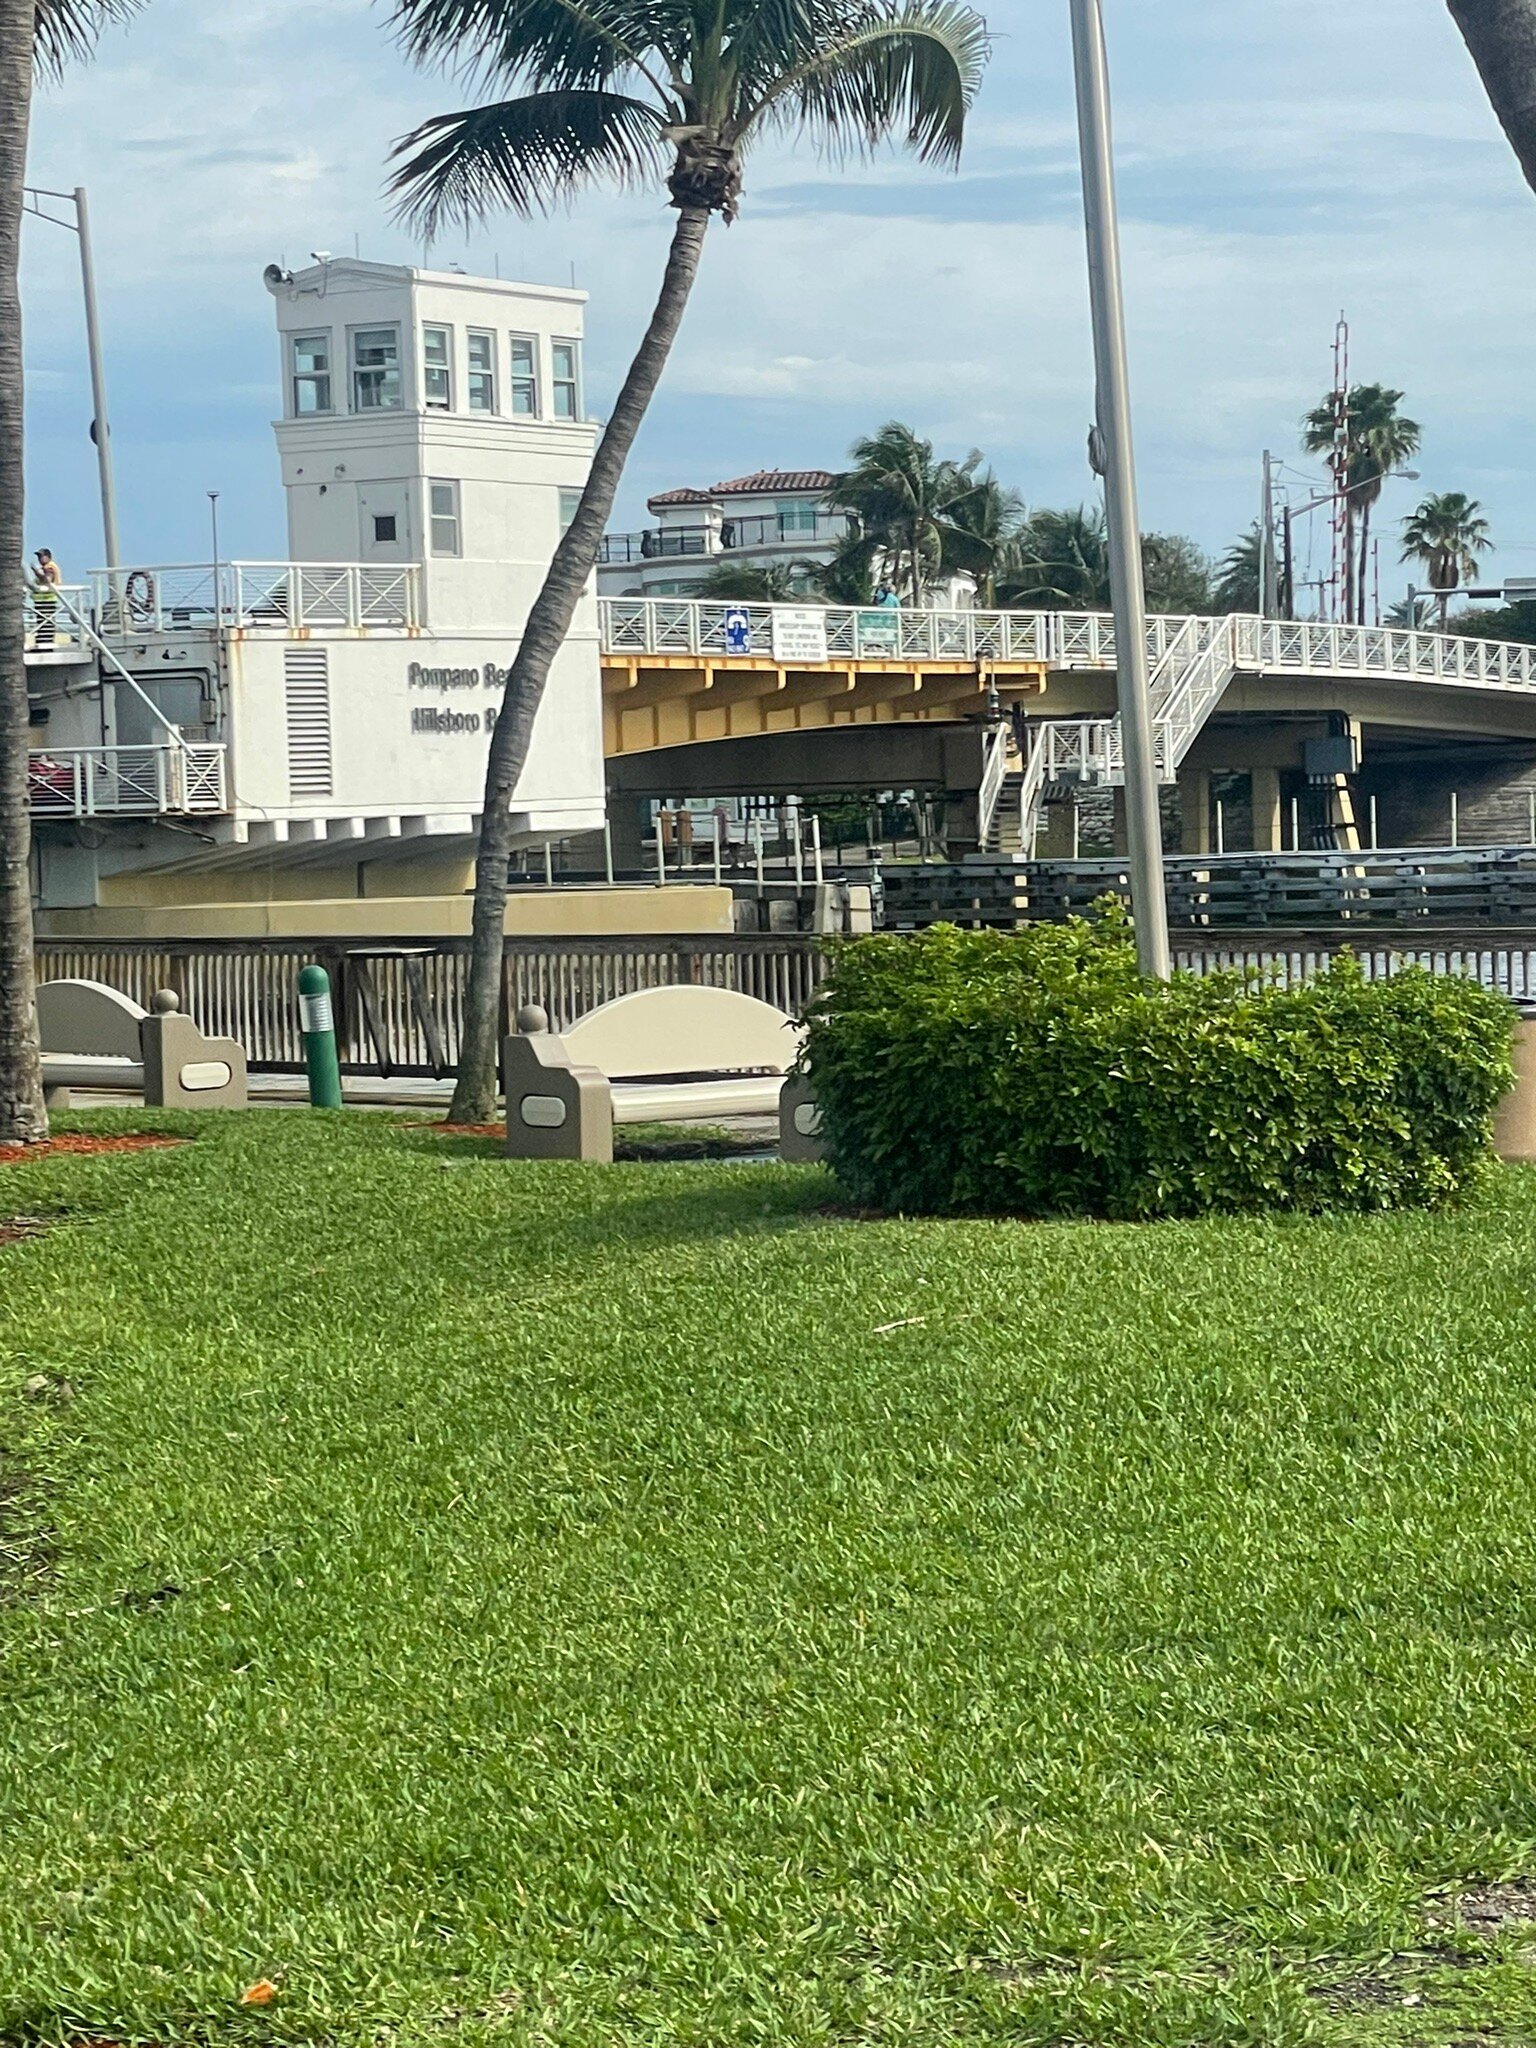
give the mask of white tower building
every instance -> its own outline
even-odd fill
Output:
[[[74,598],[97,624],[61,638],[37,676],[33,811],[41,826],[38,895],[45,908],[145,897],[144,877],[161,874],[174,901],[205,900],[245,872],[277,901],[289,875],[303,894],[365,895],[384,874],[430,858],[441,875],[471,854],[490,735],[528,611],[587,475],[597,429],[584,417],[580,291],[330,258],[295,274],[268,268],[280,336],[281,416],[275,424],[287,504],[288,560],[120,568]],[[595,594],[587,592],[552,668],[512,807],[514,829],[526,845],[600,829],[604,815],[599,632]]]

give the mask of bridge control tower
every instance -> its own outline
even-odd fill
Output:
[[[296,274],[267,270],[280,332],[283,414],[276,427],[288,512],[289,552],[294,561],[420,564],[420,622],[434,634],[502,628],[524,617],[587,474],[595,439],[583,401],[582,336],[585,292],[348,259],[328,259]],[[572,643],[596,648],[596,603],[589,600],[575,624]]]

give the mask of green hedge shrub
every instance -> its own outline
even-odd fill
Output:
[[[1123,914],[1107,911],[1094,921],[1034,927],[1016,935],[936,927],[917,937],[875,936],[839,947],[828,982],[809,1012],[805,1054],[819,1100],[830,1166],[856,1201],[906,1213],[1078,1214],[1121,1219],[1269,1210],[1371,1210],[1443,1204],[1462,1194],[1487,1154],[1492,1110],[1511,1082],[1512,1006],[1471,982],[1414,969],[1371,983],[1347,955],[1313,981],[1285,990],[1237,974],[1181,975],[1162,985],[1140,979]]]

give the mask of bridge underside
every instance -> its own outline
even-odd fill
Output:
[[[1305,744],[1337,732],[1341,718],[1358,743],[1360,770],[1354,785],[1362,822],[1374,797],[1381,844],[1447,843],[1454,832],[1466,844],[1524,842],[1532,835],[1531,806],[1536,793],[1536,701],[1446,687],[1408,694],[1378,681],[1248,677],[1236,681],[1181,766],[1168,832],[1190,852],[1212,851],[1216,801],[1225,804],[1223,837],[1229,848],[1277,849],[1290,842],[1292,804],[1308,804]],[[977,841],[986,739],[981,717],[948,716],[768,731],[645,749],[608,761],[608,790],[616,843],[622,848],[644,835],[650,804],[742,796],[777,797],[910,790],[943,798],[950,850],[961,853]],[[1109,678],[1071,677],[1072,691],[1031,698],[1029,715],[1092,715],[1113,710]],[[1043,854],[1069,850],[1077,833],[1070,812],[1095,796],[1089,790],[1048,803]]]
[[[1045,666],[1034,663],[859,658],[800,666],[756,656],[714,661],[695,655],[609,655],[603,657],[604,745],[609,760],[651,750],[783,732],[834,730],[851,726],[952,719],[983,714],[989,689],[995,687],[1004,699],[1037,694],[1045,688]]]

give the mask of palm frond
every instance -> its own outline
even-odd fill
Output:
[[[881,2],[859,10],[851,24],[814,57],[781,77],[746,123],[748,128],[758,121],[807,128],[829,154],[867,153],[894,134],[922,160],[953,163],[959,156],[967,113],[976,93],[990,47],[983,17],[958,0],[916,0],[888,5]]]
[[[35,0],[35,60],[39,71],[58,76],[69,62],[90,55],[104,29],[134,13],[143,0]]]
[[[500,206],[526,217],[551,210],[585,185],[597,182],[637,184],[657,175],[665,158],[663,114],[642,102],[604,89],[537,93],[428,121],[397,145],[393,157],[406,159],[389,183],[401,217],[430,238],[445,223],[472,224]]]
[[[393,0],[392,23],[407,56],[420,65],[446,64],[459,73],[488,80],[522,77],[545,89],[572,89],[606,84],[642,63],[655,42],[645,0]]]

